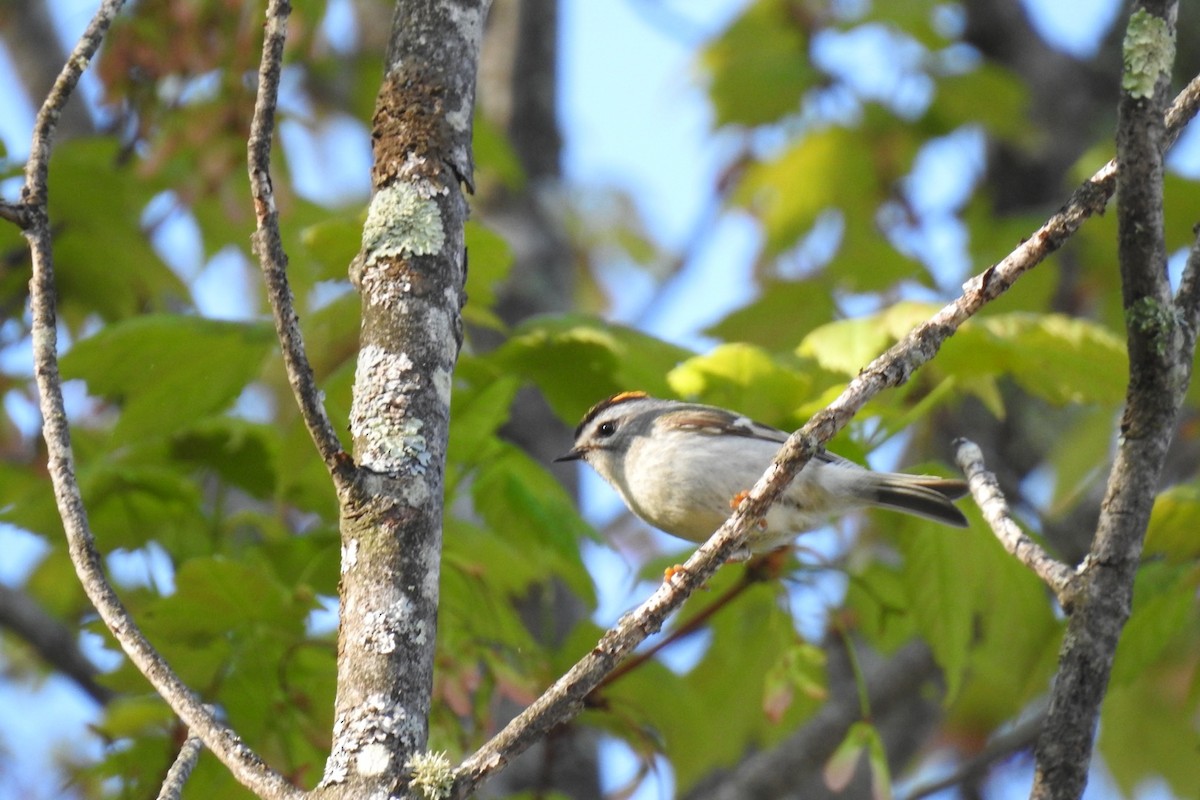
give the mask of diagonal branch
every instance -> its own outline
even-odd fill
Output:
[[[908,701],[921,694],[921,688],[939,675],[940,671],[927,645],[919,641],[913,641],[902,648],[887,660],[866,669],[861,676],[861,689],[838,693],[803,725],[776,746],[748,756],[715,786],[697,790],[689,795],[689,800],[737,800],[741,798],[800,797],[808,796],[804,786],[797,783],[798,776],[816,775],[837,749],[851,725],[863,719],[862,696],[867,699],[874,719],[881,720]]]
[[[22,195],[30,222],[24,233],[30,245],[33,272],[30,285],[34,368],[49,459],[48,468],[67,539],[70,556],[85,592],[125,653],[178,715],[228,767],[237,779],[260,796],[270,798],[297,798],[301,793],[268,767],[229,728],[216,720],[176,675],[139,630],[104,575],[102,562],[91,532],[74,469],[70,432],[63,401],[57,354],[55,284],[48,210],[48,182],[49,158],[59,115],[121,6],[123,0],[104,0],[72,53],[36,117]]]
[[[294,299],[287,277],[288,258],[283,248],[270,173],[271,144],[275,126],[275,113],[285,45],[287,16],[290,12],[290,0],[271,0],[267,9],[264,44],[258,77],[258,88],[248,142],[248,168],[258,227],[252,238],[253,250],[259,259],[272,309],[277,335],[281,344],[286,372],[306,426],[324,462],[340,488],[346,484],[350,465],[322,403],[322,398],[304,346]]]
[[[70,678],[98,704],[105,705],[112,697],[112,691],[96,682],[97,668],[80,650],[74,632],[48,612],[25,592],[0,584],[0,626],[7,627],[31,646],[45,662]]]
[[[920,800],[957,786],[975,784],[984,778],[995,764],[1032,746],[1040,731],[1045,719],[1045,709],[1035,712],[1009,729],[993,738],[977,753],[960,764],[949,774],[913,788],[904,800]]]
[[[741,506],[712,537],[691,556],[671,583],[665,583],[647,600],[606,632],[597,645],[512,722],[460,765],[452,797],[463,797],[556,726],[579,712],[588,693],[641,642],[660,629],[666,617],[707,580],[742,543],[748,533],[810,457],[879,392],[905,383],[914,371],[932,359],[946,339],[981,308],[1004,293],[1019,277],[1059,248],[1091,216],[1101,213],[1115,190],[1117,167],[1114,159],[1076,189],[1066,205],[1005,258],[965,283],[962,294],[864,369],[832,404],[792,435]],[[1200,76],[1177,97],[1165,139],[1172,143],[1200,107]]]

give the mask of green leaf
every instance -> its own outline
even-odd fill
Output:
[[[515,191],[522,190],[526,179],[520,160],[507,136],[492,123],[485,114],[475,114],[474,119],[472,148],[479,174],[477,178],[482,185],[493,174],[504,188]],[[479,196],[487,196],[485,191],[479,191]]]
[[[948,530],[899,518],[894,526],[902,525],[905,532],[897,536],[899,548],[904,556],[905,564],[902,577],[907,593],[907,605],[915,617],[916,626],[934,654],[945,675],[948,701],[953,700],[963,685],[970,647],[974,636],[975,616],[979,604],[980,548],[974,538],[984,535],[977,531]]]
[[[577,595],[589,602],[594,602],[592,581],[582,563],[579,550],[580,541],[593,535],[591,527],[580,517],[573,500],[558,481],[541,465],[513,445],[500,444],[495,455],[479,468],[472,486],[475,509],[493,530],[519,545],[535,563],[553,565],[558,574]]]
[[[257,323],[237,323],[186,316],[148,315],[107,326],[91,337],[75,344],[62,360],[63,377],[86,380],[90,392],[120,404],[123,408],[113,435],[125,442],[154,438],[187,427],[199,419],[224,411],[259,373],[275,339],[269,326]]]
[[[55,147],[49,179],[50,217],[55,228],[56,283],[65,316],[74,327],[96,312],[105,320],[120,320],[149,309],[163,309],[169,302],[190,302],[190,292],[159,257],[141,226],[141,215],[157,191],[136,172],[131,163],[122,164],[121,144],[116,138],[94,137],[68,140]]]
[[[902,568],[873,560],[851,574],[845,604],[847,609],[853,611],[859,630],[874,645],[884,652],[893,652],[917,634],[914,615],[910,611],[909,591]]]
[[[805,337],[796,350],[797,355],[813,359],[825,369],[851,376],[855,375],[893,344],[931,316],[937,307],[928,304],[901,302],[875,315],[832,322],[815,329]]]
[[[962,327],[943,347],[935,363],[937,369],[950,376],[970,378],[1001,373],[1010,375],[1029,393],[1058,405],[1093,403],[1117,404],[1123,401],[1128,373],[1124,342],[1105,327],[1087,320],[1052,314],[1011,313],[977,319]]]
[[[1073,409],[1068,424],[1056,433],[1056,445],[1049,453],[1050,463],[1056,479],[1054,483],[1054,497],[1047,515],[1052,518],[1071,509],[1079,502],[1081,494],[1106,474],[1113,445],[1115,414],[1112,406],[1098,405],[1093,407],[1080,407]]]
[[[996,138],[1020,141],[1029,137],[1027,89],[1018,76],[993,62],[985,62],[966,73],[937,77],[936,94],[923,121],[933,132],[940,134],[949,132],[968,124],[981,125]]]
[[[318,268],[314,272],[315,280],[347,280],[349,265],[360,250],[365,211],[352,216],[341,216],[325,219],[300,231],[300,241],[306,254]]]
[[[465,227],[465,238],[468,257],[466,284],[467,302],[462,311],[464,322],[499,330],[505,327],[494,312],[499,285],[508,277],[514,259],[508,244],[499,234],[473,220],[468,220]]]
[[[95,727],[111,740],[125,739],[149,732],[161,732],[169,730],[175,720],[174,714],[158,694],[141,694],[114,697],[105,707],[103,719]]]
[[[1180,797],[1192,796],[1200,782],[1200,739],[1195,722],[1195,704],[1186,697],[1177,684],[1177,676],[1173,670],[1167,674],[1151,671],[1134,683],[1111,686],[1105,697],[1099,726],[1098,749],[1111,775],[1125,797],[1133,797],[1145,780],[1165,781],[1172,795]]]
[[[252,496],[264,499],[273,497],[277,487],[277,473],[280,444],[276,428],[240,419],[223,417],[204,420],[172,437],[170,447],[172,458],[211,470],[226,481],[244,490]]]
[[[862,133],[838,128],[831,129],[809,133],[773,160],[756,163],[749,167],[734,196],[734,201],[754,213],[762,222],[766,238],[765,251],[767,255],[776,255],[794,246],[812,227],[820,214],[834,207],[846,208],[848,214],[873,213],[873,209],[865,207],[864,200],[883,198],[878,191],[872,152]]]
[[[1136,576],[1131,616],[1123,629],[1113,663],[1110,685],[1128,683],[1137,679],[1159,660],[1172,642],[1181,632],[1194,629],[1196,591],[1200,576],[1192,565],[1172,565],[1160,563],[1148,563],[1143,565]]]
[[[1190,562],[1200,556],[1200,537],[1195,536],[1200,527],[1200,485],[1189,483],[1170,487],[1157,496],[1152,510],[1145,541],[1146,556],[1157,554],[1165,555],[1172,563]]]
[[[966,737],[985,737],[999,725],[1012,719],[1035,698],[1045,694],[1055,670],[1063,627],[1040,580],[1001,547],[994,537],[976,530],[949,534],[977,538],[978,556],[971,561],[975,584],[972,595],[964,601],[970,604],[974,622],[974,633],[964,683],[951,708],[952,724]]]
[[[731,313],[719,322],[703,331],[707,335],[728,341],[740,341],[759,345],[772,350],[787,349],[818,325],[825,323],[836,313],[832,289],[827,276],[823,274],[812,278],[796,281],[764,280],[759,297],[744,307]]]
[[[80,481],[91,524],[102,547],[136,549],[153,540],[159,542],[175,555],[209,553],[210,544],[205,533],[206,526],[201,506],[202,499],[198,488],[189,477],[167,467],[130,465],[119,461],[98,461],[81,472]]]
[[[696,356],[675,367],[666,377],[675,394],[688,399],[699,399],[712,404],[733,409],[757,419],[776,420],[791,416],[809,391],[811,380],[800,371],[789,368],[758,347],[741,344],[728,344],[719,346],[707,355]]]
[[[537,317],[520,326],[514,334],[489,360],[505,374],[517,374],[535,383],[559,417],[573,424],[596,402],[621,391],[640,389],[656,395],[670,395],[670,387],[664,376],[675,366],[693,354],[686,350],[623,326],[605,323],[592,317],[571,315]]]
[[[808,61],[808,33],[784,0],[757,0],[708,46],[702,57],[702,64],[710,77],[710,94],[716,113],[716,125],[759,125],[773,122],[787,115],[799,113],[802,95],[820,78]]]
[[[273,571],[258,559],[236,561],[217,556],[189,559],[179,568],[175,580],[175,594],[157,600],[145,615],[147,627],[175,642],[191,642],[202,646],[206,641],[226,638],[231,632],[296,637],[303,636],[304,619],[311,604],[293,604],[293,593],[278,581]]]

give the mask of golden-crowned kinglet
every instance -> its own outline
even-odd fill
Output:
[[[585,460],[620,494],[628,508],[648,523],[672,535],[698,543],[706,540],[731,514],[742,494],[759,480],[789,434],[718,407],[653,398],[641,392],[626,392],[606,399],[589,410],[575,431],[574,447],[556,461]],[[806,465],[767,513],[764,526],[752,532],[744,550],[733,557],[742,559],[786,545],[797,535],[821,526],[832,517],[865,506],[876,506],[900,511],[958,527],[966,527],[966,518],[950,501],[967,493],[964,481],[928,476],[874,472],[823,450]]]

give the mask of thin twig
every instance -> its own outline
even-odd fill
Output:
[[[957,463],[967,477],[972,495],[996,537],[1010,554],[1015,557],[1042,579],[1053,592],[1064,610],[1070,611],[1071,599],[1069,591],[1074,573],[1070,567],[1049,555],[1041,546],[1022,531],[1010,515],[1009,507],[995,477],[985,466],[982,451],[973,441],[962,438],[955,441]]]
[[[1002,295],[1019,277],[1059,248],[1088,218],[1103,211],[1115,188],[1117,169],[1115,161],[1110,161],[1074,192],[1066,205],[1001,261],[964,283],[963,294],[861,371],[837,399],[791,436],[738,510],[691,556],[671,583],[664,583],[654,594],[605,633],[595,647],[500,732],[461,764],[452,797],[462,798],[554,727],[578,713],[587,694],[648,636],[660,630],[665,618],[682,604],[690,594],[705,583],[738,547],[803,465],[872,398],[885,389],[900,385],[936,354],[946,339],[986,304]],[[1200,106],[1200,76],[1177,99],[1168,135],[1172,142]]]
[[[231,729],[217,721],[172,670],[141,633],[104,575],[101,557],[97,551],[75,475],[69,427],[63,401],[57,354],[55,287],[48,209],[48,181],[49,159],[58,117],[122,4],[121,0],[105,0],[81,37],[37,115],[22,195],[31,222],[25,233],[30,247],[33,273],[30,285],[34,368],[49,462],[48,468],[67,539],[69,552],[84,591],[123,650],[169,705],[248,788],[263,798],[297,798],[302,794],[264,764]]]
[[[189,733],[170,768],[157,796],[157,800],[177,800],[181,797],[185,785],[198,760],[203,748],[203,743],[199,737]]]
[[[349,462],[322,403],[322,397],[304,346],[294,299],[287,276],[288,257],[283,248],[270,173],[271,145],[275,127],[276,104],[286,38],[287,18],[290,12],[290,0],[273,0],[268,4],[263,48],[258,77],[258,87],[248,142],[248,168],[258,227],[252,237],[252,247],[260,262],[288,378],[306,426],[324,462],[340,488],[344,485]]]
[[[23,229],[28,227],[30,223],[27,210],[24,205],[12,203],[5,201],[0,201],[0,219],[10,222]]]

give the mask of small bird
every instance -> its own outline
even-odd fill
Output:
[[[616,490],[631,511],[650,524],[676,537],[702,543],[723,523],[765,471],[789,434],[719,407],[654,398],[642,392],[622,392],[599,403],[587,412],[575,431],[574,447],[555,461],[585,460]],[[822,449],[795,477],[733,560],[742,560],[786,545],[798,535],[826,524],[830,518],[868,505],[890,509],[965,528],[968,520],[951,502],[968,492],[964,481],[931,476],[874,472]]]

